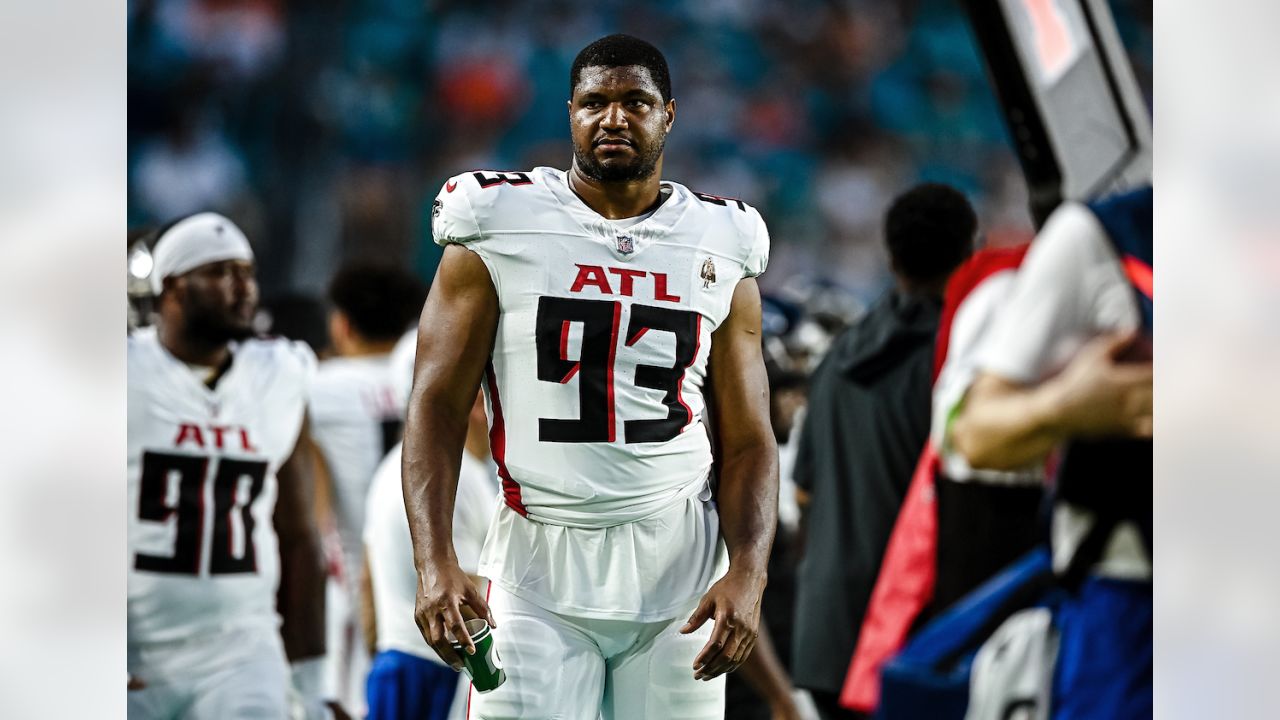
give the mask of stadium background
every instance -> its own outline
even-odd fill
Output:
[[[763,290],[802,303],[818,288],[835,288],[853,305],[873,299],[890,280],[879,241],[879,219],[892,196],[920,179],[952,183],[974,201],[988,244],[1027,240],[1032,230],[1025,189],[979,55],[958,0],[719,0],[646,2],[561,0],[466,2],[418,0],[132,0],[128,6],[128,219],[135,232],[199,210],[220,210],[240,223],[256,246],[265,306],[315,328],[326,282],[344,258],[356,256],[396,259],[430,280],[440,253],[429,238],[429,205],[444,178],[470,168],[525,169],[539,164],[565,168],[570,157],[566,111],[568,68],[578,49],[597,37],[620,30],[654,41],[669,57],[678,112],[666,157],[665,176],[702,191],[743,198],[763,211],[775,243]],[[1149,103],[1153,48],[1150,1],[1112,0],[1112,10]]]

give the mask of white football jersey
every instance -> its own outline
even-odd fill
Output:
[[[566,172],[544,167],[528,172],[466,172],[447,181],[433,207],[433,233],[437,244],[460,243],[486,263],[501,304],[497,335],[484,383],[491,425],[491,443],[507,504],[517,512],[543,522],[579,527],[607,527],[643,518],[701,490],[712,461],[709,436],[702,422],[704,383],[712,333],[727,316],[737,281],[763,273],[768,259],[769,237],[760,213],[742,201],[696,193],[676,183],[663,182],[667,200],[643,221],[624,227],[593,212],[569,187]]]
[[[308,385],[315,368],[315,357],[305,345],[284,340],[250,340],[233,346],[233,362],[214,389],[209,389],[190,368],[163,349],[153,328],[137,331],[128,339],[127,362],[128,422],[128,639],[130,644],[193,638],[241,627],[260,627],[273,632],[279,624],[275,604],[279,575],[279,553],[272,520],[277,494],[276,472],[295,447],[303,419]]]
[[[320,363],[308,402],[309,420],[312,437],[324,456],[334,488],[333,505],[346,563],[346,571],[354,578],[360,553],[361,534],[365,513],[365,503],[370,481],[380,461],[399,440],[403,423],[404,401],[397,395],[389,353],[371,356],[331,358]]]

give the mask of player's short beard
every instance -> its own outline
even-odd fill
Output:
[[[612,163],[607,165],[596,159],[593,146],[584,153],[575,143],[574,148],[575,160],[580,171],[589,178],[602,182],[627,182],[647,179],[652,176],[665,148],[665,134],[657,141],[638,153],[630,163],[624,164]]]
[[[254,332],[251,325],[239,325],[229,317],[230,311],[206,305],[189,296],[184,307],[185,330],[187,337],[202,345],[217,346],[233,341],[243,340],[252,336]]]

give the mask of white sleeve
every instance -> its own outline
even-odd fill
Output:
[[[318,368],[318,360],[313,350],[304,342],[300,340],[288,341],[287,347],[298,363],[301,372],[305,390],[309,390],[315,380]]]
[[[976,361],[977,368],[1015,382],[1035,383],[1055,373],[1094,331],[1093,304],[1089,279],[1090,270],[1100,262],[1107,262],[1108,241],[1096,218],[1082,205],[1073,203],[1062,206],[1054,212],[1032,245],[1018,272],[1007,304],[996,319],[992,331],[983,339]]]
[[[452,243],[465,244],[480,238],[481,232],[469,197],[471,192],[477,188],[476,181],[470,173],[464,173],[451,178],[444,184],[434,200],[432,212],[432,233],[434,241],[442,246]]]
[[[753,208],[751,210],[755,217],[755,230],[753,239],[744,264],[744,277],[756,277],[764,272],[768,264],[770,248],[770,239],[767,227],[760,213]]]

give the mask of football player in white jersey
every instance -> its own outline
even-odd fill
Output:
[[[768,262],[768,233],[757,210],[738,200],[702,194],[661,179],[663,148],[676,114],[666,62],[656,47],[632,37],[614,34],[588,45],[572,64],[568,108],[574,157],[569,171],[469,172],[449,179],[435,201],[433,235],[446,248],[419,326],[417,362],[404,443],[404,491],[421,585],[415,614],[425,639],[449,665],[461,667],[447,634],[465,639],[464,613],[482,616],[495,626],[496,646],[509,679],[491,693],[470,693],[473,718],[722,718],[723,674],[738,667],[754,647],[777,508],[777,451],[769,420],[757,277]],[[469,408],[482,379],[488,403],[491,444],[504,494],[482,552],[480,574],[491,580],[487,602],[459,566],[452,543],[450,521]],[[714,438],[718,487],[711,485]],[[714,422],[704,426],[703,411],[709,406]]]
[[[310,482],[302,439],[306,393],[316,360],[305,346],[287,341],[252,339],[251,323],[258,298],[252,252],[242,232],[223,216],[202,212],[163,229],[155,247],[152,286],[158,296],[158,325],[134,332],[127,344],[128,421],[128,713],[130,718],[286,718],[291,674],[285,656],[301,661],[323,655],[323,565],[310,508]]]
[[[322,478],[319,489],[330,517],[321,526],[336,533],[341,562],[331,562],[327,609],[327,649],[324,694],[357,717],[364,715],[364,679],[370,660],[358,637],[358,582],[361,572],[361,538],[369,483],[380,461],[400,439],[405,399],[395,388],[405,382],[393,377],[391,351],[418,314],[426,294],[423,284],[409,272],[391,265],[357,261],[342,266],[329,285],[331,346],[337,355],[320,362],[308,403],[310,431],[327,469],[327,483]]]

